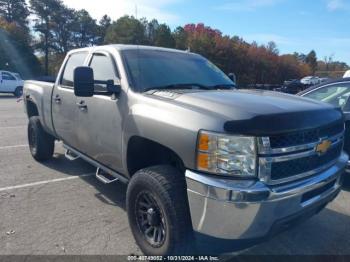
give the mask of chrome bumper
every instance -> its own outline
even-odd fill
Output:
[[[286,224],[289,218],[297,219],[315,209],[315,213],[336,197],[339,192],[342,183],[341,178],[348,161],[348,156],[343,152],[336,164],[318,175],[282,186],[268,186],[260,181],[242,180],[230,180],[223,178],[210,176],[187,170],[186,177],[188,198],[193,226],[194,230],[205,235],[222,239],[251,239],[263,237],[274,231],[277,226],[281,223]]]

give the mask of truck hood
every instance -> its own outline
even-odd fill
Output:
[[[255,135],[270,135],[296,131],[298,130],[314,128],[343,121],[343,116],[340,109],[327,104],[309,99],[286,94],[268,91],[256,90],[229,90],[225,91],[219,90],[217,91],[202,91],[192,92],[184,91],[183,93],[173,96],[172,100],[198,111],[209,114],[221,115],[226,121],[224,125],[224,130],[231,133]]]

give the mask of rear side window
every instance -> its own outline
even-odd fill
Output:
[[[96,82],[95,85],[95,91],[106,91],[107,86],[105,85],[107,84],[101,83],[110,80],[114,80],[116,76],[115,71],[115,67],[110,57],[107,56],[102,54],[94,54],[91,62],[90,65],[94,72],[94,78]]]
[[[73,87],[73,73],[75,68],[84,65],[84,62],[86,58],[87,54],[86,52],[79,52],[81,53],[76,53],[71,55],[68,60],[65,66],[65,67],[61,81],[61,85],[65,86],[66,87]]]
[[[8,73],[4,72],[2,72],[2,79],[5,80],[10,80],[14,81],[17,79],[15,77]]]

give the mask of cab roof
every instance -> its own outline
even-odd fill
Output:
[[[85,51],[92,52],[97,49],[99,49],[99,50],[104,48],[108,49],[113,48],[119,51],[128,50],[145,50],[164,51],[170,52],[185,53],[190,53],[189,51],[185,51],[176,49],[160,47],[152,46],[138,45],[114,44],[110,44],[112,45],[108,45],[89,47],[71,50],[69,53],[72,53],[81,51]]]

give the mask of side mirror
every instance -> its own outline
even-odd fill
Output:
[[[74,73],[74,92],[75,96],[84,97],[92,97],[94,93],[94,80],[93,69],[89,67],[83,66],[75,68]]]
[[[233,73],[229,73],[228,76],[235,84],[236,82],[236,75]]]
[[[121,86],[117,84],[115,84],[114,80],[107,80],[106,83],[107,87],[107,91],[116,95],[119,95],[121,91]]]

